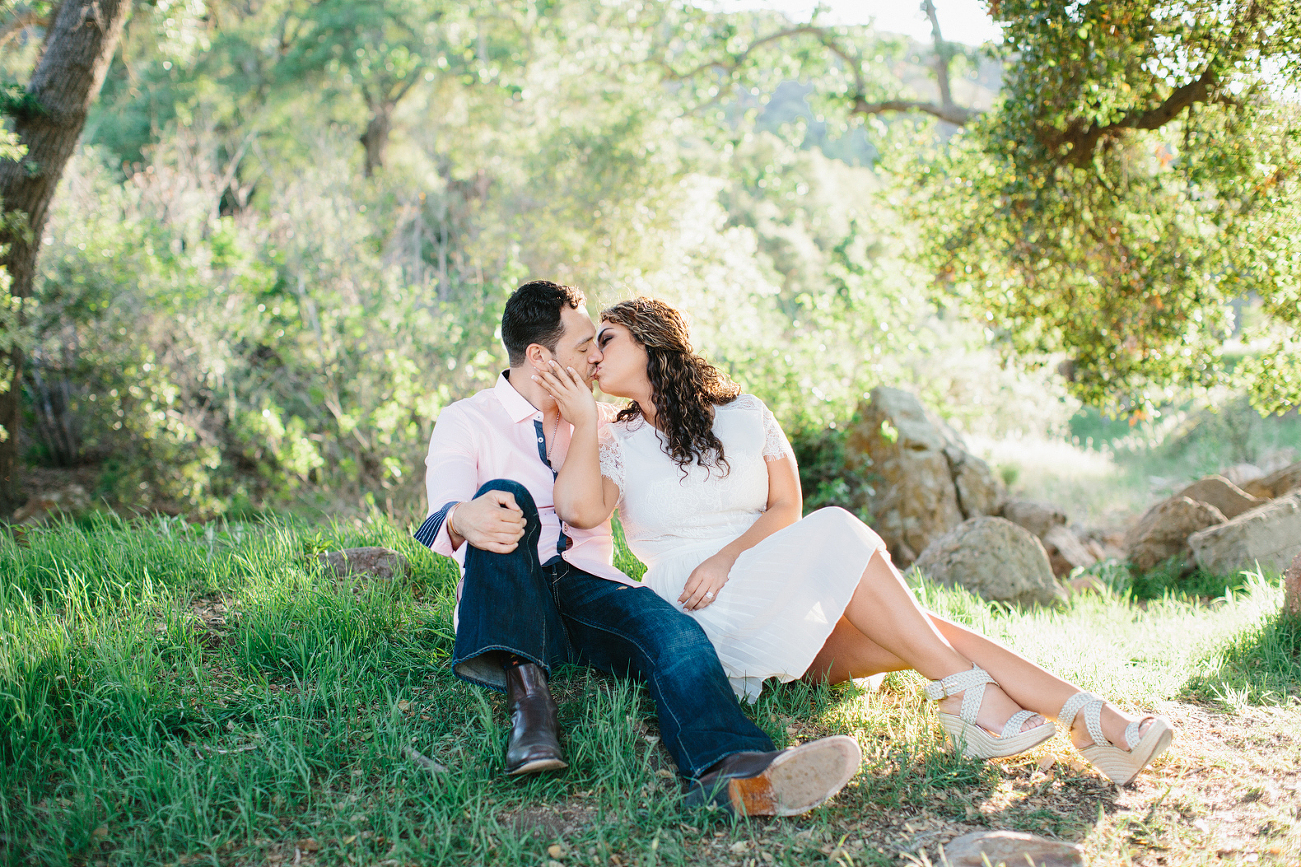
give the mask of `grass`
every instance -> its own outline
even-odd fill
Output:
[[[1086,768],[1073,766],[1063,737],[1025,758],[997,763],[968,762],[946,750],[914,674],[892,674],[880,691],[791,685],[768,689],[749,713],[781,745],[834,732],[853,735],[865,749],[865,767],[836,801],[797,820],[737,821],[679,808],[674,770],[658,740],[649,700],[637,685],[571,666],[554,679],[571,767],[563,774],[509,780],[501,775],[504,705],[500,696],[466,686],[449,674],[454,568],[381,520],[323,529],[290,523],[195,525],[164,518],[129,523],[99,516],[83,525],[61,524],[27,533],[23,546],[0,536],[0,863],[11,865],[354,864],[886,864],[927,852],[957,829],[1008,828],[1080,841],[1096,864],[1124,863],[1163,850],[1172,863],[1201,863],[1198,849],[1174,856],[1212,800],[1196,793],[1168,796],[1174,783],[1154,784],[1137,807]],[[1000,638],[1062,674],[1129,707],[1211,714],[1222,723],[1267,712],[1297,729],[1300,676],[1296,624],[1278,619],[1278,584],[1255,576],[1214,603],[1173,593],[1139,601],[1126,588],[1076,597],[1065,610],[1020,612],[991,607],[960,591],[919,588],[927,604]],[[313,555],[324,548],[383,544],[405,553],[414,568],[409,581],[337,580],[319,571]],[[1268,836],[1260,861],[1296,859],[1301,847],[1291,830]],[[1191,747],[1156,766],[1159,781],[1203,755]],[[412,749],[447,768],[437,773],[411,757]]]
[[[971,437],[972,446],[998,471],[1014,497],[1052,502],[1066,506],[1070,520],[1094,527],[1123,528],[1151,505],[1200,478],[1222,472],[1239,463],[1257,463],[1267,468],[1301,459],[1301,418],[1294,412],[1282,417],[1262,418],[1247,406],[1245,398],[1224,396],[1220,411],[1170,408],[1162,418],[1131,425],[1125,420],[1109,419],[1090,409],[1081,410],[1071,421],[1069,439],[1048,438],[998,439]]]

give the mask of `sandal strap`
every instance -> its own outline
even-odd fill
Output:
[[[1067,699],[1057,719],[1069,732],[1072,727],[1077,713],[1082,709],[1086,727],[1094,744],[1100,746],[1112,746],[1103,733],[1100,722],[1100,712],[1105,704],[1103,700],[1088,692],[1079,692]],[[1128,730],[1125,736],[1129,739]]]
[[[1141,726],[1145,721],[1156,719],[1150,715],[1137,720],[1130,722],[1127,726],[1124,735],[1126,742],[1124,748],[1127,750],[1133,750],[1138,745],[1142,738]]]
[[[941,680],[929,682],[925,689],[927,697],[935,701],[965,691],[959,717],[969,724],[974,725],[981,705],[986,684],[995,682],[992,676],[974,663],[971,669],[948,676]]]
[[[1031,719],[1039,715],[1034,712],[1024,709],[1015,713],[1008,721],[1005,725],[1000,736],[1002,738],[1009,738],[1021,733],[1023,726]]]

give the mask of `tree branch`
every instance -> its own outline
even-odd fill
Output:
[[[954,105],[947,106],[939,104],[905,100],[889,100],[870,102],[860,96],[854,98],[851,113],[865,116],[893,112],[918,112],[930,115],[957,126],[963,126],[985,112]]]
[[[950,75],[951,53],[947,44],[943,39],[936,11],[932,0],[924,0],[922,7],[931,23],[935,55],[935,68],[940,97],[940,102],[943,107],[948,108],[955,106],[951,94]]]
[[[681,81],[692,78],[710,69],[716,69],[729,73],[733,72],[743,64],[750,54],[763,45],[793,36],[804,35],[815,35],[821,39],[825,34],[825,28],[812,25],[802,25],[772,33],[753,42],[739,54],[733,55],[730,63],[719,60],[707,61],[684,73],[678,72],[666,61],[656,58],[655,63],[665,70],[670,80]]]
[[[1195,104],[1211,102],[1215,97],[1211,90],[1219,80],[1212,64],[1196,80],[1174,89],[1160,105],[1146,110],[1133,112],[1110,124],[1086,127],[1077,121],[1058,134],[1051,136],[1046,143],[1055,148],[1070,144],[1071,149],[1064,157],[1074,165],[1087,165],[1092,159],[1097,146],[1101,140],[1115,137],[1124,131],[1132,129],[1155,130],[1172,121],[1187,108]]]
[[[941,95],[941,104],[899,99],[876,101],[868,101],[865,95],[867,88],[862,69],[862,60],[839,42],[827,28],[810,24],[783,29],[758,39],[728,61],[714,60],[707,61],[686,72],[678,72],[666,61],[656,58],[654,62],[664,70],[668,78],[677,81],[687,80],[712,68],[730,74],[739,69],[753,52],[763,45],[784,39],[799,36],[813,36],[830,52],[839,58],[853,74],[856,92],[851,99],[851,114],[872,115],[890,112],[921,112],[958,126],[963,126],[984,112],[956,105],[952,100],[949,77],[949,55],[941,35],[933,4],[927,0],[923,5],[931,19],[937,57],[935,68]]]

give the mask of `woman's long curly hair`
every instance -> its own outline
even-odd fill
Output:
[[[639,297],[610,306],[600,314],[601,320],[624,325],[648,353],[647,374],[650,381],[657,425],[667,440],[667,453],[684,472],[694,462],[703,467],[720,467],[725,474],[728,468],[722,443],[713,432],[713,406],[728,404],[740,394],[741,388],[723,373],[693,351],[686,322],[676,309],[659,300]],[[617,415],[617,421],[629,421],[643,416],[642,408],[634,401]]]

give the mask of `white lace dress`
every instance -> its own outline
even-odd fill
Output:
[[[691,465],[685,475],[665,452],[663,434],[640,419],[604,427],[600,447],[601,472],[620,488],[619,514],[630,550],[648,566],[642,582],[682,611],[678,599],[694,567],[746,531],[767,507],[768,483],[766,460],[795,459],[787,440],[767,406],[751,395],[742,395],[732,402],[715,408],[714,432],[723,444],[729,472]],[[787,681],[801,677],[825,642],[848,603],[872,554],[879,550],[888,557],[882,538],[843,508],[822,509],[773,534],[746,551],[737,560],[715,602],[691,613],[709,635],[737,695],[753,702],[768,676]]]

